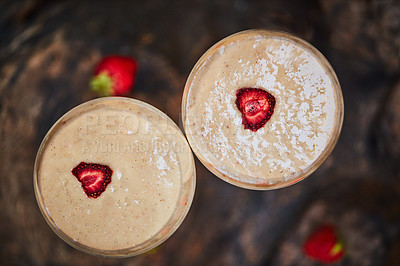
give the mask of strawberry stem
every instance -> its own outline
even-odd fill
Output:
[[[330,254],[334,256],[335,255],[342,251],[343,247],[343,246],[342,242],[337,242],[339,243],[336,243],[333,247],[330,252]]]
[[[95,92],[100,96],[109,96],[112,94],[113,88],[113,82],[109,75],[105,72],[101,72],[101,73],[94,77],[90,82],[91,90]]]

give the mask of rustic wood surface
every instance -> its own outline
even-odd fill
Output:
[[[303,0],[249,1],[243,0],[203,1],[79,1],[12,0],[0,2],[0,161],[0,265],[318,265],[302,255],[301,246],[306,236],[315,225],[326,222],[333,222],[339,227],[347,247],[347,255],[337,265],[400,265],[400,2],[393,0]],[[67,245],[52,232],[39,212],[34,196],[32,181],[33,165],[37,149],[46,132],[59,117],[71,108],[95,97],[87,88],[94,65],[102,56],[112,53],[136,56],[140,66],[135,89],[129,96],[143,100],[159,108],[179,123],[180,103],[185,80],[196,61],[207,48],[225,36],[249,28],[267,28],[288,31],[311,42],[327,57],[336,71],[342,86],[345,103],[345,119],[342,133],[334,152],[320,168],[306,180],[288,188],[267,192],[258,192],[237,188],[217,179],[197,161],[197,186],[195,198],[189,214],[177,232],[158,249],[148,254],[126,259],[114,259],[91,256],[78,251]]]

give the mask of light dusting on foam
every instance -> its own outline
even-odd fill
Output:
[[[283,178],[288,179],[295,173],[303,170],[316,160],[326,146],[333,128],[335,111],[333,84],[316,58],[308,51],[297,46],[293,43],[282,39],[269,39],[265,40],[259,37],[254,37],[257,41],[236,42],[218,49],[219,53],[208,59],[195,77],[191,86],[196,99],[189,113],[195,120],[198,128],[192,130],[194,139],[202,149],[202,154],[208,160],[217,161],[212,165],[225,174],[236,172],[238,176],[243,175],[264,179],[270,179],[270,183]],[[243,128],[241,114],[235,104],[235,91],[244,87],[255,87],[264,89],[271,93],[276,99],[274,114],[265,126],[255,132]],[[254,51],[245,53],[242,51]],[[199,86],[200,82],[205,85]]]
[[[163,157],[161,156],[159,156],[156,161],[156,165],[159,170],[163,170],[165,171],[162,171],[160,175],[166,175],[166,171],[165,170],[170,170],[170,168],[167,164]]]
[[[158,156],[157,160],[156,161],[156,165],[160,172],[158,175],[158,179],[160,179],[156,182],[159,184],[162,184],[166,186],[167,187],[172,187],[174,183],[167,178],[168,173],[171,169],[167,164],[165,160],[162,156]],[[173,163],[173,160],[172,161]]]
[[[225,51],[225,46],[221,46],[219,49],[220,56],[221,55],[223,55]]]
[[[173,151],[169,149],[171,145],[167,143],[163,143],[164,147],[161,142],[156,142],[161,138],[154,136],[152,140],[153,142],[153,153],[152,151],[154,157],[150,157],[150,159],[154,160],[154,165],[158,170],[157,179],[157,184],[162,185],[168,188],[172,188],[174,186],[174,182],[169,178],[169,173],[171,172],[173,167],[178,165],[179,163],[177,156]]]

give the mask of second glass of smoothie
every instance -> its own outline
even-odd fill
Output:
[[[192,153],[184,136],[174,122],[159,110],[141,101],[119,97],[106,97],[87,102],[71,110],[56,122],[44,139],[37,154],[34,173],[34,185],[36,197],[41,211],[50,227],[67,243],[80,250],[91,254],[116,257],[124,257],[136,255],[148,251],[166,240],[181,224],[189,209],[193,198],[195,186],[195,171]]]
[[[332,67],[320,52],[308,43],[287,33],[263,30],[249,30],[234,34],[220,41],[208,50],[195,65],[186,82],[182,104],[183,123],[185,132],[192,149],[203,164],[218,177],[232,184],[248,189],[265,190],[284,187],[304,179],[323,163],[336,144],[341,129],[343,118],[343,100],[340,86]]]

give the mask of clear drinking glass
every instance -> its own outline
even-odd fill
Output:
[[[70,110],[55,123],[43,140],[37,154],[34,169],[34,190],[39,207],[46,221],[55,233],[71,246],[90,254],[114,257],[126,257],[141,254],[159,245],[174,233],[183,221],[189,210],[195,192],[195,170],[193,158],[190,148],[182,132],[169,117],[151,105],[137,100],[120,97],[106,97],[86,102]],[[100,196],[93,198],[86,195],[79,180],[70,171],[82,162],[106,165],[112,169],[111,181]]]
[[[338,139],[342,126],[344,110],[341,88],[333,68],[322,54],[309,43],[288,33],[258,29],[240,32],[227,37],[217,43],[204,53],[195,65],[187,79],[182,102],[182,117],[184,130],[190,145],[198,158],[213,174],[225,181],[240,187],[257,190],[268,190],[284,187],[300,181],[307,177],[321,165],[332,151]],[[271,118],[257,130],[246,129],[243,115],[238,106],[239,89],[252,91],[265,91],[274,96],[276,101]],[[241,94],[242,100],[251,100],[251,94]]]

